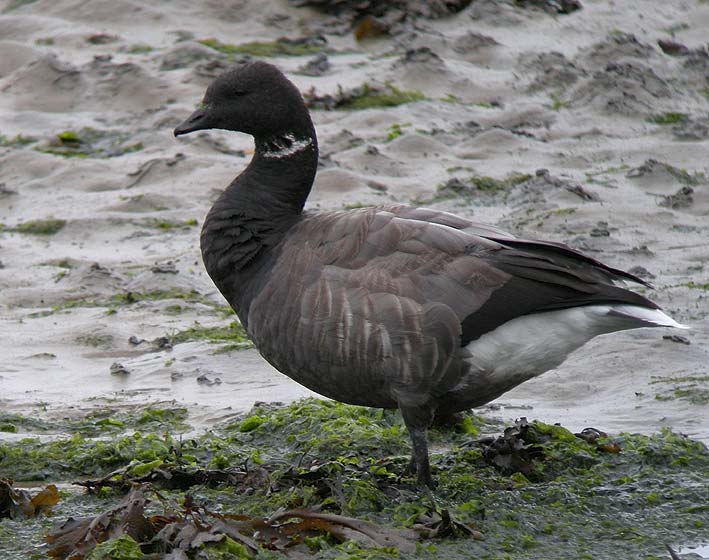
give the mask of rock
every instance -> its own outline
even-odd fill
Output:
[[[152,267],[151,268],[151,272],[155,273],[164,274],[177,274],[178,271],[175,265],[171,260],[166,263],[162,264],[158,264]]]
[[[311,76],[323,76],[331,67],[328,57],[325,53],[320,53],[299,68],[297,72],[304,75]]]
[[[687,345],[690,345],[691,343],[689,339],[681,335],[664,335],[662,339],[666,340]]]
[[[111,375],[126,375],[130,374],[130,371],[122,364],[118,362],[114,362],[110,367],[110,371]]]
[[[628,272],[640,278],[647,279],[653,279],[657,277],[644,267],[639,265],[633,267],[628,270]]]
[[[679,209],[688,207],[692,205],[694,201],[693,197],[694,189],[688,186],[683,186],[673,195],[664,196],[659,206],[675,209]]]

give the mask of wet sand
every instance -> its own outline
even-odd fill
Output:
[[[255,401],[289,401],[310,393],[272,369],[252,350],[215,353],[216,346],[200,340],[164,349],[128,342],[131,336],[150,341],[194,326],[228,325],[221,298],[202,268],[198,247],[199,227],[215,195],[246,165],[254,144],[246,135],[214,131],[176,141],[171,131],[198,103],[212,77],[231,62],[228,56],[198,42],[207,38],[230,44],[324,35],[329,66],[321,75],[307,75],[301,70],[315,55],[269,57],[303,90],[322,96],[368,84],[422,94],[422,100],[397,106],[359,111],[313,111],[323,158],[309,208],[336,209],[348,205],[421,202],[505,227],[516,234],[568,243],[613,266],[640,271],[656,286],[648,295],[691,331],[648,329],[599,337],[551,372],[504,395],[491,411],[506,421],[522,415],[578,429],[591,425],[602,430],[652,432],[665,426],[709,442],[708,390],[709,186],[709,56],[706,50],[709,3],[588,1],[577,13],[559,15],[498,1],[476,1],[460,13],[439,19],[410,19],[391,28],[392,35],[357,42],[344,20],[278,1],[195,2],[89,2],[41,0],[26,3],[0,2],[0,233],[0,404],[1,410],[53,418],[101,407],[172,401],[189,408],[194,425],[202,426],[251,407]],[[454,178],[469,186],[472,176],[502,179],[517,173],[532,176],[518,185],[447,198],[437,188]],[[23,233],[21,224],[50,219],[66,221],[54,234]],[[190,300],[161,297],[117,304],[123,294],[167,293],[197,295]],[[78,147],[83,157],[65,157],[51,153],[76,147],[66,130],[92,142]],[[657,40],[672,40],[689,51],[669,48],[661,49]],[[116,361],[131,373],[111,374]],[[662,338],[676,333],[686,338],[680,342]]]

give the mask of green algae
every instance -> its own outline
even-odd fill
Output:
[[[97,299],[83,298],[69,299],[59,304],[52,306],[50,313],[70,310],[75,308],[96,307],[104,307],[114,310],[137,304],[174,300],[178,300],[188,303],[198,303],[211,308],[220,315],[225,315],[224,306],[216,302],[194,290],[187,291],[177,288],[153,290],[143,292],[139,291],[129,291],[117,293],[105,298]],[[32,316],[47,316],[43,313],[30,315]]]
[[[112,335],[103,333],[98,333],[94,334],[90,334],[77,336],[74,340],[76,343],[87,346],[99,348],[97,347],[110,347],[114,341],[114,337]]]
[[[585,172],[585,182],[598,184],[613,188],[615,184],[613,179],[606,177],[609,175],[625,173],[630,169],[630,166],[626,164],[622,164],[617,166],[612,166],[596,171],[591,171]]]
[[[319,95],[313,90],[306,92],[304,96],[306,103],[311,110],[363,110],[375,108],[393,107],[426,99],[422,92],[415,90],[401,90],[389,82],[382,85],[365,83],[350,90],[344,90],[340,85],[334,94]]]
[[[63,131],[58,134],[57,138],[61,143],[68,144],[77,144],[81,142],[79,135],[74,131]]]
[[[700,290],[705,291],[709,291],[709,282],[707,283],[696,283],[691,281],[685,284],[687,288]]]
[[[100,32],[89,35],[85,40],[89,43],[93,45],[105,45],[109,44],[114,43],[119,40],[119,36]]]
[[[108,305],[130,305],[141,302],[158,301],[176,299],[191,302],[207,303],[212,301],[207,298],[195,290],[184,291],[178,288],[171,288],[167,289],[153,290],[147,292],[129,291],[115,294],[109,298]]]
[[[709,404],[709,386],[691,383],[689,384],[677,385],[669,390],[656,394],[654,399],[661,401],[681,400],[693,405],[704,406]]]
[[[166,462],[175,455],[170,447],[175,443],[170,436],[162,436],[151,434],[143,435],[137,432],[129,436],[115,437],[110,440],[98,440],[85,438],[78,434],[68,439],[60,439],[47,442],[34,438],[27,438],[11,443],[0,443],[0,469],[7,476],[17,481],[54,480],[63,480],[77,476],[98,476],[134,462],[144,463],[159,460]]]
[[[686,122],[689,118],[688,114],[679,112],[667,112],[664,113],[653,115],[648,118],[647,121],[654,124],[665,125],[676,124]]]
[[[239,350],[249,348],[253,346],[240,322],[236,321],[232,321],[228,325],[222,326],[214,326],[206,327],[197,322],[191,327],[187,329],[169,334],[167,338],[172,345],[192,341],[205,341],[216,344],[226,344],[222,351]]]
[[[233,44],[223,43],[215,39],[211,38],[198,41],[203,45],[225,54],[230,55],[247,55],[257,57],[298,56],[303,56],[315,54],[323,51],[323,45],[304,42],[291,41],[283,39],[278,39],[274,41],[255,41],[238,44]]]
[[[205,553],[208,560],[247,560],[251,558],[251,556],[243,545],[226,536],[222,541],[217,544],[206,549]]]
[[[648,173],[652,173],[657,169],[663,170],[675,179],[682,184],[690,186],[696,186],[706,184],[707,180],[705,173],[700,171],[690,172],[685,169],[676,167],[664,162],[650,159],[637,168],[632,169],[626,173],[626,177],[631,178],[641,177]]]
[[[67,158],[107,158],[120,156],[125,154],[142,150],[144,147],[142,143],[128,143],[131,137],[124,132],[107,130],[100,130],[86,127],[78,131],[67,130],[59,133],[44,144],[33,147],[37,151]]]
[[[386,84],[386,89],[374,88],[365,83],[355,94],[344,100],[338,106],[338,108],[349,110],[362,110],[374,108],[392,107],[424,100],[425,96],[420,91],[414,90],[402,90],[390,84]]]
[[[239,423],[238,428],[239,432],[248,432],[254,430],[263,424],[265,420],[261,416],[257,415],[253,415],[246,418]]]
[[[385,138],[385,142],[390,142],[395,139],[403,135],[404,131],[402,130],[406,127],[410,127],[412,123],[394,123],[387,128],[387,134]]]
[[[563,96],[563,92],[553,92],[549,95],[550,101],[549,108],[555,111],[558,111],[567,106],[569,102],[568,101],[564,101]]]
[[[665,165],[668,172],[674,176],[680,183],[692,186],[701,185],[707,183],[707,176],[702,172],[697,172],[691,173],[685,169],[675,167],[670,165]]]
[[[405,453],[407,448],[406,431],[397,411],[390,410],[354,407],[333,401],[320,401],[313,399],[307,399],[286,407],[273,407],[267,404],[257,405],[249,416],[234,425],[228,425],[224,428],[229,432],[233,429],[243,431],[243,426],[253,423],[256,416],[258,425],[252,429],[252,441],[261,447],[272,448],[282,443],[292,444],[297,448],[296,453],[301,453],[301,447],[307,448],[309,453],[322,458],[329,457],[338,450],[349,450],[369,456],[377,449],[387,453]]]
[[[137,542],[127,535],[123,535],[117,538],[102,542],[95,548],[87,558],[87,560],[139,560],[146,557],[142,552]]]
[[[512,174],[504,179],[500,180],[485,176],[472,176],[468,178],[471,184],[480,191],[497,191],[506,190],[531,178],[531,176],[527,174]]]
[[[513,173],[502,179],[473,174],[465,177],[454,177],[439,186],[433,196],[429,198],[413,200],[417,204],[429,204],[449,200],[459,199],[466,202],[483,202],[490,199],[497,200],[500,196],[504,199],[513,187],[530,179],[532,175],[521,173]]]
[[[15,430],[7,430],[16,433],[21,429],[24,431],[45,431],[50,428],[50,423],[37,418],[31,418],[21,414],[0,412],[0,424],[10,426],[14,426]]]
[[[106,406],[86,414],[72,417],[56,418],[50,421],[15,413],[11,414],[0,413],[0,425],[15,426],[13,433],[21,433],[30,436],[52,433],[71,433],[85,438],[102,437],[123,433],[132,430],[154,430],[159,429],[168,430],[174,433],[187,431],[189,427],[186,423],[188,413],[186,409],[181,407],[172,407],[168,408],[163,404],[156,404],[142,407],[136,411],[125,407],[116,409]]]
[[[160,230],[168,231],[176,229],[182,229],[194,227],[198,225],[198,221],[193,218],[181,221],[177,221],[153,218],[142,221],[140,225]]]
[[[604,169],[598,171],[588,172],[585,173],[587,178],[591,178],[595,177],[599,175],[612,174],[623,173],[627,172],[630,168],[630,166],[626,164],[622,164],[617,166],[610,166]]]
[[[165,313],[172,315],[178,315],[189,310],[189,308],[178,304],[172,304],[174,305],[169,305],[164,308]]]
[[[23,234],[42,235],[53,235],[59,232],[67,224],[66,220],[60,219],[48,218],[44,219],[30,220],[19,224],[13,227],[9,227],[1,228],[6,231],[10,231]]]
[[[134,44],[129,47],[128,52],[130,54],[146,54],[151,52],[155,49],[149,45],[143,44]]]
[[[33,137],[26,136],[18,134],[13,137],[9,138],[7,136],[0,134],[0,147],[23,147],[27,145],[31,144],[37,141],[37,139]]]
[[[447,95],[439,99],[441,101],[446,103],[455,104],[461,103],[461,99],[457,96],[455,94],[449,93]]]
[[[176,288],[169,289],[148,291],[144,292],[132,291],[118,293],[106,298],[96,299],[80,298],[68,300],[54,306],[49,310],[29,314],[30,318],[43,317],[55,313],[68,311],[76,308],[105,307],[107,314],[115,314],[121,309],[135,305],[164,301],[177,300],[187,303],[203,304],[212,315],[233,319],[234,313],[232,309],[205,296],[194,290],[186,291]],[[224,325],[205,326],[198,322],[185,329],[166,333],[165,338],[167,343],[171,345],[193,341],[203,341],[220,345],[219,351],[224,352],[249,348],[253,346],[240,322],[233,320]],[[105,346],[110,343],[108,335],[100,334],[83,335],[75,340],[79,343],[95,347]],[[181,314],[186,308],[179,304],[167,305],[165,311],[170,314]]]
[[[161,408],[149,407],[143,411],[137,420],[137,424],[142,426],[157,425],[163,426],[168,425],[173,429],[179,428],[186,429],[187,425],[183,423],[187,417],[187,410],[184,408]]]
[[[435,507],[404,472],[409,452],[408,436],[398,413],[306,398],[287,406],[260,404],[248,414],[183,443],[175,438],[173,430],[148,433],[146,424],[140,432],[106,441],[77,436],[41,443],[34,439],[0,444],[0,472],[9,470],[17,480],[36,479],[43,473],[55,479],[105,475],[121,468],[136,476],[178,468],[184,473],[219,468],[236,478],[231,484],[196,484],[189,489],[191,503],[202,504],[226,514],[268,516],[280,508],[309,508],[368,519],[383,527],[412,527],[435,508],[450,512],[458,522],[472,525],[486,537],[483,541],[453,535],[419,543],[414,552],[365,548],[351,541],[338,544],[325,537],[311,538],[309,545],[314,558],[517,558],[665,558],[664,543],[676,545],[700,543],[709,519],[709,484],[709,453],[704,445],[667,430],[652,435],[622,434],[611,437],[593,430],[578,436],[560,426],[520,421],[498,438],[484,435],[499,432],[499,425],[467,413],[455,429],[437,426],[430,431],[432,468],[439,485],[434,491]],[[203,551],[205,555],[226,554],[239,558],[243,551],[224,541]],[[185,490],[161,489],[169,502],[182,501]],[[273,551],[261,550],[256,558],[281,558]],[[150,412],[145,418],[161,418],[165,413]]]

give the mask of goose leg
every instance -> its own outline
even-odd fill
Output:
[[[428,451],[426,432],[433,418],[433,412],[426,407],[407,407],[399,406],[406,426],[409,432],[412,443],[412,457],[409,466],[409,470],[417,472],[417,485],[433,488],[435,484],[431,475]]]

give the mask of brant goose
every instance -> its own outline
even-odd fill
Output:
[[[247,133],[255,138],[255,152],[249,166],[229,185],[209,211],[201,233],[201,249],[206,270],[235,312],[263,357],[280,372],[321,395],[350,404],[399,409],[412,440],[411,470],[417,472],[417,483],[432,486],[426,432],[434,418],[483,405],[521,383],[561,364],[570,353],[597,335],[627,329],[658,326],[683,328],[645,297],[616,285],[617,281],[647,282],[557,243],[519,239],[492,226],[477,224],[449,213],[401,205],[330,212],[303,211],[317,170],[318,148],[314,126],[298,89],[274,66],[256,60],[221,74],[208,88],[200,107],[173,131],[176,136],[204,129],[217,128]]]

